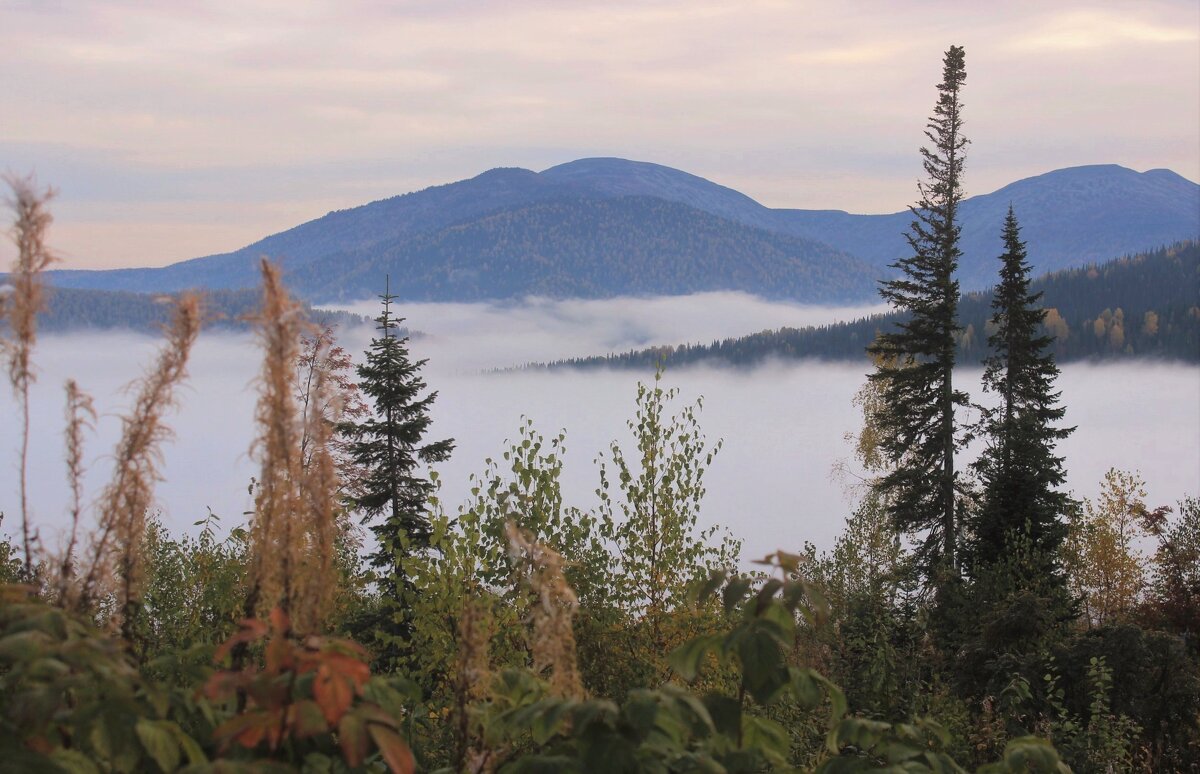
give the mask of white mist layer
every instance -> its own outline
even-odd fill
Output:
[[[440,466],[445,504],[452,510],[466,498],[469,474],[483,471],[485,457],[498,457],[526,415],[546,437],[567,430],[564,483],[568,503],[593,508],[598,477],[594,460],[615,438],[627,443],[637,381],[653,374],[617,371],[479,373],[479,369],[682,341],[703,341],[781,325],[820,324],[873,312],[773,304],[737,294],[707,294],[686,298],[556,302],[537,300],[513,305],[407,304],[396,307],[412,327],[429,333],[411,344],[414,356],[430,358],[423,375],[438,393],[430,438],[456,438],[454,458]],[[827,548],[838,534],[851,505],[830,470],[852,452],[843,435],[856,430],[861,420],[850,402],[868,370],[862,365],[780,361],[744,371],[696,366],[667,373],[666,383],[682,390],[677,408],[703,395],[702,427],[709,439],[724,438],[724,447],[709,470],[702,523],[723,525],[745,542],[744,556],[752,560],[778,548],[797,550],[806,540]],[[1200,493],[1200,368],[1150,363],[1066,366],[1059,382],[1068,411],[1066,423],[1079,428],[1059,449],[1067,459],[1068,486],[1078,496],[1094,496],[1103,473],[1110,467],[1139,471],[1146,478],[1150,505],[1171,504],[1183,495]],[[246,488],[257,470],[249,455],[259,354],[251,335],[205,334],[197,343],[178,409],[167,413],[176,438],[165,446],[157,502],[164,522],[174,530],[187,530],[211,508],[227,528],[242,522],[252,503]],[[63,467],[63,381],[72,376],[95,397],[102,416],[88,442],[87,492],[94,498],[107,480],[121,412],[133,398],[120,388],[150,365],[158,342],[147,335],[93,333],[44,337],[35,353],[40,375],[32,393],[31,505],[44,542],[53,545],[65,522],[67,489]],[[0,532],[18,535],[17,460],[19,425],[11,392],[0,390],[0,509],[6,513]],[[366,328],[343,333],[341,343],[358,359],[372,332]],[[978,393],[979,369],[961,369],[958,385]],[[378,307],[367,303],[356,310],[373,314]]]

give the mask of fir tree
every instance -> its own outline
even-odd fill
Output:
[[[1016,588],[1029,589],[1031,584],[1064,583],[1056,558],[1065,533],[1064,517],[1070,502],[1068,497],[1055,489],[1064,482],[1063,458],[1055,455],[1055,445],[1074,430],[1055,427],[1066,411],[1059,403],[1060,393],[1053,388],[1059,372],[1050,349],[1054,340],[1041,330],[1047,310],[1036,307],[1042,294],[1030,292],[1030,270],[1015,214],[1010,206],[1004,225],[1000,277],[992,303],[994,331],[987,341],[992,354],[984,361],[983,389],[998,396],[998,406],[984,411],[983,427],[989,444],[976,464],[984,489],[983,503],[975,524],[971,551],[974,574],[1003,555]]]
[[[920,148],[927,180],[918,184],[919,202],[910,209],[914,217],[907,238],[912,254],[893,265],[902,275],[881,285],[881,296],[906,317],[893,331],[880,335],[869,350],[879,365],[870,378],[880,386],[885,408],[880,414],[880,447],[892,467],[877,485],[899,530],[927,533],[920,556],[937,587],[957,576],[960,525],[956,510],[956,476],[954,455],[956,447],[955,407],[967,403],[965,394],[953,388],[952,374],[955,361],[959,287],[954,275],[961,252],[958,246],[960,230],[957,208],[963,197],[960,181],[967,141],[962,132],[962,105],[958,96],[965,80],[964,51],[953,45],[945,54],[938,101],[925,129],[933,148]]]
[[[454,447],[453,438],[421,444],[431,421],[429,411],[438,394],[433,391],[421,397],[427,386],[419,374],[427,360],[410,360],[407,337],[399,334],[399,325],[404,319],[391,316],[390,305],[395,298],[387,288],[381,298],[384,312],[376,320],[381,336],[374,337],[366,353],[366,362],[358,366],[359,388],[374,410],[364,421],[343,423],[341,432],[350,439],[348,454],[364,471],[359,490],[350,503],[365,516],[377,540],[377,548],[370,558],[371,565],[381,571],[384,596],[394,599],[406,585],[403,559],[430,546],[430,523],[425,509],[434,484],[418,473],[418,465],[446,461]]]

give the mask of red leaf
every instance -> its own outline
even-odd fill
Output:
[[[291,644],[283,635],[275,635],[268,643],[265,649],[265,667],[268,672],[277,673],[287,670],[292,665],[292,649]]]
[[[415,761],[410,749],[404,740],[394,729],[373,723],[368,725],[368,730],[389,768],[395,774],[413,774],[415,770]]]
[[[323,663],[335,674],[352,680],[356,686],[360,687],[370,679],[370,669],[368,665],[360,660],[352,657],[335,653],[328,653],[323,656]]]
[[[275,607],[270,611],[269,618],[273,632],[279,635],[286,635],[290,630],[290,621],[288,615],[280,607]]]
[[[222,749],[228,746],[230,741],[235,741],[242,746],[251,749],[257,746],[262,739],[266,725],[272,720],[264,712],[254,711],[244,714],[235,716],[224,722],[213,731],[214,738],[220,740]]]
[[[256,641],[266,635],[268,629],[264,623],[256,619],[244,619],[240,624],[240,630],[219,646],[214,653],[214,661],[222,661],[237,645]]]
[[[326,664],[322,664],[317,671],[313,687],[314,698],[320,707],[327,721],[331,725],[337,724],[348,709],[353,701],[353,691],[349,682],[343,677],[333,674]]]

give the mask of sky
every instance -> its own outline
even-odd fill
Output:
[[[409,0],[105,0],[0,0],[0,172],[30,174],[58,190],[52,241],[68,269],[155,265],[234,249],[337,209],[468,177],[498,165],[540,169],[587,156],[614,156],[671,165],[743,191],[768,206],[894,213],[914,199],[923,126],[934,102],[943,52],[951,43],[966,47],[965,132],[971,140],[964,183],[968,194],[987,193],[1015,180],[1066,166],[1111,162],[1140,170],[1167,167],[1193,180],[1200,179],[1200,6],[1193,1],[964,3],[959,0],[808,2],[801,0]]]
[[[427,440],[455,438],[457,448],[449,461],[439,465],[442,499],[451,515],[469,498],[470,475],[484,472],[486,457],[499,458],[526,416],[547,439],[565,430],[564,501],[586,510],[596,507],[597,457],[614,440],[632,449],[626,423],[634,414],[637,383],[654,375],[636,371],[481,372],[535,359],[733,335],[758,327],[821,324],[872,310],[821,308],[771,302],[732,292],[668,298],[548,301],[507,304],[405,304],[404,314],[428,334],[412,342],[413,355],[429,359],[421,374],[437,393]],[[850,461],[852,448],[845,436],[862,425],[851,396],[863,385],[868,364],[789,361],[743,370],[700,367],[670,369],[664,383],[681,391],[668,409],[671,414],[702,397],[699,425],[710,441],[724,440],[705,477],[707,493],[699,516],[702,526],[720,525],[745,542],[743,557],[750,561],[778,549],[799,550],[807,540],[826,550],[841,531],[854,502],[832,470],[839,460]],[[1141,471],[1151,506],[1174,505],[1182,496],[1200,494],[1200,367],[1140,362],[1104,365],[1066,364],[1058,381],[1068,413],[1064,423],[1078,428],[1059,448],[1066,459],[1067,487],[1079,497],[1096,497],[1100,480],[1110,467]],[[227,529],[241,524],[252,503],[246,487],[259,470],[248,451],[254,434],[255,379],[262,353],[249,334],[205,333],[197,343],[177,405],[165,417],[174,435],[164,446],[155,509],[173,532],[191,531],[209,506]],[[135,395],[122,387],[151,362],[159,342],[150,336],[107,332],[41,336],[33,356],[39,377],[32,390],[31,497],[33,518],[48,548],[56,545],[67,516],[67,491],[63,461],[63,381],[72,375],[95,398],[100,417],[85,443],[87,501],[92,502],[111,474],[121,418]],[[18,412],[10,390],[0,390],[0,440],[0,477],[1,534],[16,531]],[[339,332],[340,342],[359,361],[373,331],[365,327]],[[957,372],[955,385],[979,395],[980,368]],[[377,305],[367,302],[356,309],[375,312]]]

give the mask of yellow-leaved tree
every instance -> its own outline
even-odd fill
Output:
[[[1071,517],[1064,547],[1064,565],[1067,571],[1070,591],[1081,603],[1082,622],[1091,629],[1129,618],[1138,602],[1146,582],[1146,561],[1134,542],[1147,534],[1143,523],[1146,512],[1144,482],[1138,474],[1111,469],[1104,476],[1099,497],[1094,501],[1085,499],[1083,508]]]

